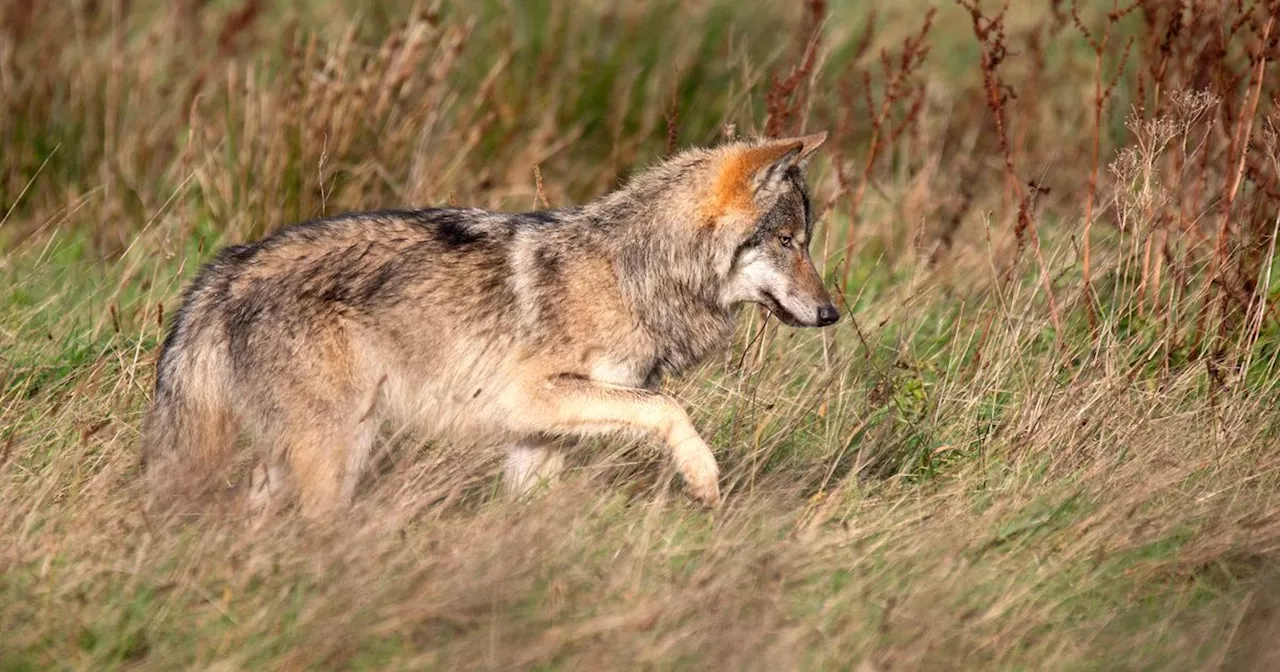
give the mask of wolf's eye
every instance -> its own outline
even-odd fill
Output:
[[[789,249],[793,246],[793,240],[791,236],[783,235],[779,235],[779,241],[782,246]]]

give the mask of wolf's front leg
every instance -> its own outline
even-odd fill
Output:
[[[641,431],[654,434],[664,441],[691,494],[700,501],[712,506],[719,504],[720,496],[718,482],[719,470],[714,457],[693,426],[684,410],[670,397],[652,391],[602,384],[579,378],[558,377],[525,391],[533,406],[520,415],[535,425],[531,430],[551,434],[587,435],[628,431]]]

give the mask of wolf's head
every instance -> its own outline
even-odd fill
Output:
[[[727,239],[721,242],[735,245],[722,296],[726,304],[749,302],[762,304],[789,326],[820,327],[836,323],[840,315],[814,266],[809,250],[813,227],[813,214],[803,171],[811,155],[827,138],[826,132],[797,138],[781,139],[726,147],[718,164],[705,215]]]

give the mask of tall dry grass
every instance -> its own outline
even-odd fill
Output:
[[[1272,274],[1280,209],[1275,2],[938,3],[866,9],[813,0],[790,6],[722,2],[328,3],[3,0],[0,16],[0,530],[0,668],[136,667],[665,668],[1271,668],[1277,661],[1277,335]],[[183,282],[217,245],[249,239],[294,221],[355,208],[453,203],[512,209],[583,201],[678,146],[734,136],[830,128],[830,150],[812,170],[821,229],[814,246],[850,314],[833,332],[782,329],[748,310],[733,350],[670,388],[688,407],[724,465],[725,507],[709,513],[687,503],[664,460],[648,446],[599,441],[574,454],[566,481],[524,502],[508,501],[497,492],[498,455],[390,440],[348,520],[307,527],[289,511],[251,520],[230,511],[196,520],[151,520],[142,514],[136,450],[140,413],[150,392],[156,348]]]

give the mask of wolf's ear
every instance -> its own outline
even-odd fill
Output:
[[[728,208],[752,211],[769,207],[787,187],[786,175],[793,166],[803,169],[812,155],[826,140],[827,132],[821,132],[801,137],[782,139],[772,139],[744,148],[735,148],[719,167],[708,201],[705,205],[706,221],[711,222]]]
[[[770,201],[784,187],[787,173],[793,168],[804,169],[812,155],[828,138],[826,131],[806,136],[774,140],[750,151],[760,152],[759,168],[753,177],[752,185],[758,201]]]
[[[799,151],[796,157],[794,165],[803,168],[807,166],[809,160],[816,151],[824,144],[828,137],[828,133],[825,130],[814,134],[778,141],[795,145],[799,145]]]

